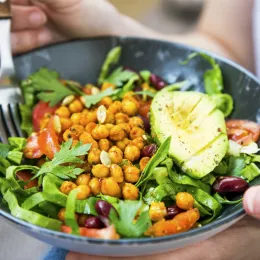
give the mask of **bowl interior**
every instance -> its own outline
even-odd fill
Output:
[[[18,78],[23,79],[43,66],[59,71],[62,78],[74,80],[84,83],[95,83],[102,64],[106,55],[111,48],[118,45],[122,46],[123,51],[120,64],[136,70],[140,70],[147,69],[159,75],[171,84],[177,81],[189,80],[186,88],[203,91],[203,75],[205,71],[209,67],[207,63],[199,58],[192,61],[187,65],[180,65],[180,62],[184,60],[188,55],[197,50],[181,45],[160,41],[135,38],[125,38],[106,37],[94,39],[74,41],[56,45],[36,50],[16,57],[15,62]],[[260,92],[260,84],[254,76],[242,68],[224,59],[215,56],[221,67],[224,76],[225,86],[225,91],[233,96],[235,104],[234,112],[231,117],[256,121],[260,108],[259,100]],[[243,214],[242,204],[226,206],[221,215],[218,219],[196,232],[202,232],[207,229],[238,217]],[[252,181],[252,185],[260,183],[260,177]],[[2,212],[8,210],[0,205]],[[175,235],[176,239],[181,235]],[[193,230],[186,233],[193,232]]]

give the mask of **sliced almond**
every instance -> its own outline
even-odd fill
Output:
[[[62,102],[62,105],[65,106],[69,105],[71,103],[75,100],[75,96],[74,95],[70,95],[66,97],[65,97]]]
[[[102,164],[108,167],[112,166],[111,165],[111,160],[109,155],[106,151],[102,150],[100,154],[100,159]]]
[[[62,129],[60,117],[58,115],[54,115],[53,121],[54,129],[57,134],[60,134]]]
[[[99,94],[100,93],[100,89],[96,87],[92,87],[91,90],[91,94],[94,95]]]
[[[102,124],[103,123],[104,123],[106,119],[107,113],[106,107],[103,105],[102,105],[98,107],[97,112],[97,116],[98,122]]]

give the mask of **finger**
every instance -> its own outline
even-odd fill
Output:
[[[256,186],[247,190],[247,191],[244,196],[243,201],[244,208],[248,214],[260,220],[260,186]]]
[[[11,0],[11,4],[20,5],[30,5],[30,3],[31,5],[30,0]]]
[[[32,49],[46,45],[52,42],[52,37],[51,33],[48,29],[44,28],[42,28],[38,30],[32,30],[22,31],[14,33],[12,33],[12,50],[14,54],[19,53],[31,50]]]
[[[14,5],[12,7],[12,16],[13,14],[12,23],[12,30],[14,31],[18,30],[33,29],[38,28],[42,26],[46,23],[47,19],[47,18],[43,11],[42,11],[37,7],[31,6],[29,7]]]

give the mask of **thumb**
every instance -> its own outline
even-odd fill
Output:
[[[83,0],[32,0],[33,3],[37,5],[38,4],[42,4],[47,5],[53,8],[57,9],[61,9],[74,7],[74,6],[79,4]]]
[[[244,196],[243,201],[243,205],[246,212],[250,215],[260,220],[260,186],[256,186],[247,190]]]

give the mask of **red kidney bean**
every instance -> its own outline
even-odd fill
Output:
[[[152,144],[145,146],[142,151],[141,156],[144,157],[151,157],[156,153],[157,149],[157,145],[155,144]]]
[[[238,177],[227,176],[225,177],[219,177],[214,183],[212,187],[215,192],[224,193],[238,193],[246,191],[246,188],[247,190],[249,186],[247,182],[244,180]]]
[[[151,74],[149,79],[151,83],[157,90],[161,90],[162,89],[167,85],[165,81],[157,75],[153,74]]]
[[[91,228],[100,229],[104,227],[103,222],[97,217],[94,216],[87,218],[85,222],[85,227],[87,228]]]
[[[110,212],[111,208],[114,208],[111,204],[103,200],[98,200],[95,205],[95,208],[98,214],[104,216],[104,217],[108,217]]]
[[[110,226],[110,224],[109,219],[103,216],[104,215],[99,215],[98,217],[100,220],[104,225],[106,227]]]
[[[167,214],[165,218],[165,219],[169,220],[172,219],[177,215],[182,212],[184,211],[181,209],[176,205],[172,205],[172,206],[167,207]]]

